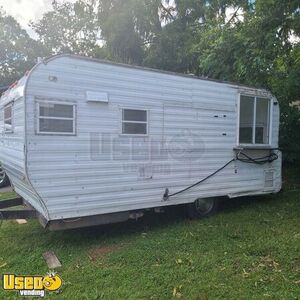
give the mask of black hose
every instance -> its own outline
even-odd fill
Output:
[[[231,163],[237,159],[232,159],[223,166],[213,173],[209,175],[203,179],[186,188],[179,191],[175,193],[168,195],[168,189],[166,189],[164,196],[164,200],[165,198],[169,199],[168,198],[176,195],[186,191],[192,188],[193,187],[198,185],[210,178],[225,168]]]
[[[263,164],[270,163],[278,159],[278,155],[274,152],[269,155],[257,158],[253,158],[244,153],[240,151],[241,152],[237,153],[236,157],[227,162],[227,163],[217,170],[203,179],[179,191],[169,195],[169,191],[167,187],[166,189],[163,198],[166,202],[170,197],[177,195],[186,191],[202,183],[215,175],[225,168],[230,164],[235,161],[240,161],[246,163],[250,163],[262,165]],[[245,157],[243,158],[239,157],[241,156]]]

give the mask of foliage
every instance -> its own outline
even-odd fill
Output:
[[[72,4],[68,2],[59,3],[56,1],[53,2],[53,10],[44,14],[41,20],[31,24],[32,27],[38,35],[39,39],[52,54],[67,53],[79,54],[88,56],[101,53],[99,44],[101,41],[100,29],[97,23],[97,6],[95,6],[93,0],[80,0]]]
[[[184,25],[180,22],[176,20],[172,24],[172,26],[165,26],[161,31],[155,42],[151,44],[146,53],[147,54],[144,60],[144,64],[150,67],[172,71],[189,73],[194,71],[194,66],[196,59],[189,47],[192,43],[193,39],[193,31],[191,28],[187,29],[183,29]]]
[[[5,14],[0,8],[0,81],[0,87],[8,85],[21,77],[25,72],[25,71],[30,69],[35,62],[37,57],[47,55],[41,43],[30,38],[26,31],[22,29],[15,19]]]
[[[106,43],[111,59],[127,63],[142,64],[147,46],[152,43],[155,38],[157,33],[161,30],[161,25],[158,14],[158,9],[159,1],[155,0],[127,0],[129,1],[115,0],[110,1],[104,0],[100,0],[98,10],[98,21],[102,31],[102,35]]]

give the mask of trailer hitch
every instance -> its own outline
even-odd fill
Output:
[[[20,198],[16,198],[0,201],[0,220],[21,219],[30,219],[37,218],[37,214],[36,210],[26,204],[23,199],[23,198],[18,197]],[[23,207],[18,207],[21,206]],[[8,209],[11,208],[13,209]]]

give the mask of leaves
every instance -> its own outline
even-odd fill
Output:
[[[46,55],[45,50],[41,43],[30,38],[25,30],[21,29],[20,25],[11,16],[7,16],[0,8],[0,87],[10,84],[21,77],[29,69],[34,65],[37,57]]]
[[[31,23],[31,26],[38,35],[40,40],[51,54],[66,53],[64,52],[90,56],[100,52],[98,44],[101,40],[101,31],[97,20],[97,7],[92,0],[80,0],[74,3],[65,2],[60,4],[56,2],[53,3],[53,10],[44,14],[42,18],[35,23]]]

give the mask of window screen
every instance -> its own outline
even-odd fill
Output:
[[[11,104],[4,106],[4,132],[13,132],[12,111],[12,104]]]
[[[38,133],[53,134],[75,134],[75,104],[62,104],[47,102],[38,102]]]
[[[147,111],[145,110],[127,109],[123,109],[122,112],[122,134],[135,134],[146,135],[147,133]]]
[[[239,136],[239,144],[269,144],[270,115],[270,99],[248,96],[241,95],[240,100],[240,113]]]
[[[263,98],[257,98],[256,107],[256,128],[255,143],[258,144],[268,144],[269,128],[269,111],[270,111],[269,107],[269,103],[270,103],[269,99]]]
[[[254,108],[254,98],[252,97],[245,96],[241,96],[240,105],[240,130],[239,128],[240,133],[239,138],[240,136],[240,143],[247,144],[248,144],[252,143],[253,133],[253,128]]]

